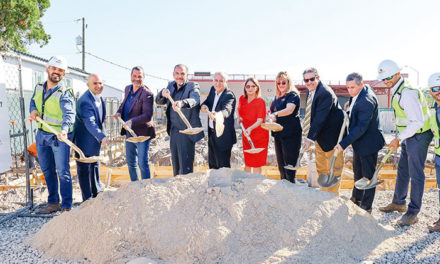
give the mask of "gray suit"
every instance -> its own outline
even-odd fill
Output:
[[[162,91],[160,91],[156,98],[156,104],[167,104],[167,109],[166,113],[167,117],[167,131],[170,136],[170,144],[173,169],[174,175],[192,173],[195,153],[195,143],[204,137],[203,131],[195,135],[188,135],[180,133],[179,130],[185,130],[187,127],[178,114],[178,113],[173,110],[171,104],[167,98],[162,97]],[[198,83],[188,82],[178,89],[174,80],[168,84],[167,88],[170,92],[172,98],[176,101],[180,100],[184,102],[184,106],[180,109],[190,123],[192,127],[201,127],[200,115],[200,100],[199,87]]]

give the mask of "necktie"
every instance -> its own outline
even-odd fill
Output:
[[[306,102],[306,106],[304,122],[303,127],[304,127],[303,130],[305,136],[307,136],[309,132],[310,128],[311,113],[312,97],[312,93],[309,93],[309,95]]]

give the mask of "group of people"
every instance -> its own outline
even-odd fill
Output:
[[[190,126],[194,128],[201,128],[200,111],[208,115],[208,150],[209,168],[214,169],[230,167],[231,149],[237,141],[235,129],[236,124],[243,127],[242,135],[245,171],[261,173],[261,167],[266,164],[269,132],[260,125],[266,121],[278,123],[284,128],[280,131],[272,131],[279,171],[282,179],[295,183],[296,171],[284,168],[289,165],[297,165],[300,149],[308,151],[314,143],[316,168],[319,174],[329,174],[331,167],[334,176],[340,179],[344,164],[343,150],[352,145],[354,181],[364,178],[371,179],[376,168],[379,152],[386,143],[380,130],[378,101],[372,87],[366,84],[359,73],[350,73],[345,80],[351,98],[342,109],[332,89],[321,81],[316,68],[306,68],[302,74],[307,91],[304,120],[301,125],[299,114],[300,95],[287,72],[281,72],[275,77],[276,92],[267,115],[265,102],[261,97],[261,90],[258,80],[251,78],[246,79],[237,107],[236,97],[228,87],[228,75],[223,72],[215,72],[212,85],[206,100],[200,102],[199,83],[188,81],[188,67],[182,63],[174,66],[173,81],[156,95],[156,104],[166,105],[167,131],[170,137],[170,145],[173,175],[181,175],[193,172],[196,142],[205,137],[203,132],[187,134],[181,132]],[[69,147],[62,139],[69,138],[89,157],[99,155],[100,148],[107,146],[108,140],[103,129],[106,113],[105,104],[101,97],[103,85],[99,74],[90,74],[87,84],[89,90],[82,95],[77,102],[75,112],[73,91],[61,82],[67,70],[67,64],[64,58],[55,55],[49,60],[47,70],[48,78],[46,82],[36,86],[30,105],[31,118],[39,117],[51,125],[58,133],[54,134],[40,124],[36,138],[37,150],[49,192],[48,204],[37,210],[37,213],[50,213],[60,209],[66,211],[72,207],[72,185],[69,167]],[[378,78],[391,90],[398,134],[388,146],[394,150],[401,147],[396,186],[392,202],[379,210],[385,212],[406,212],[397,223],[402,226],[417,223],[424,189],[424,167],[428,147],[434,135],[435,142],[437,182],[440,178],[440,146],[439,142],[440,98],[440,73],[432,75],[429,81],[430,92],[436,103],[430,110],[420,89],[411,88],[400,74],[401,68],[392,60],[385,60],[378,67]],[[138,166],[143,180],[150,178],[148,155],[150,140],[155,137],[153,119],[154,95],[144,83],[145,73],[142,67],[136,65],[131,72],[131,84],[126,87],[124,99],[115,116],[125,121],[121,134],[132,137],[125,129],[131,128],[137,136],[147,136],[151,139],[137,143],[126,141],[126,157],[131,181],[138,181]],[[102,191],[99,179],[99,162],[85,163],[77,161],[78,174],[83,200],[92,198]],[[361,190],[354,187],[350,200],[361,208],[371,213],[376,188]],[[324,190],[338,194],[340,181],[335,185]],[[440,219],[428,228],[432,231],[440,231]],[[406,206],[409,182],[411,182],[410,203]],[[216,122],[223,122],[223,129],[219,132],[216,128]],[[248,153],[251,148],[262,149],[257,153]],[[58,191],[58,177],[61,196],[61,204]],[[239,112],[235,123],[235,108]],[[246,138],[248,134],[253,144]],[[343,139],[338,140],[340,133]]]

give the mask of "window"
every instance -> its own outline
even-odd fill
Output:
[[[37,71],[34,70],[32,73],[32,89],[38,84],[43,83],[43,72]]]

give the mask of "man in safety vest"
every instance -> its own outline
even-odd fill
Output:
[[[401,226],[411,225],[418,222],[417,215],[421,209],[422,199],[424,191],[425,178],[424,169],[428,147],[433,136],[430,128],[429,113],[429,109],[423,94],[419,89],[413,88],[408,85],[400,74],[401,69],[394,61],[388,60],[381,62],[378,68],[378,79],[383,81],[386,86],[391,89],[392,99],[392,106],[394,110],[398,135],[388,146],[395,150],[401,145],[401,152],[398,167],[396,184],[392,203],[384,207],[378,209],[383,212],[406,212],[397,223]],[[410,180],[411,181],[410,202],[406,208],[406,199]]]
[[[53,56],[48,62],[46,71],[48,75],[47,81],[43,84],[38,84],[35,88],[34,93],[30,102],[30,117],[35,120],[38,116],[55,129],[58,134],[53,134],[50,130],[41,124],[38,125],[38,132],[36,136],[36,144],[40,165],[49,191],[48,203],[35,211],[39,214],[48,214],[58,210],[69,211],[72,206],[72,185],[69,162],[69,156],[70,148],[67,144],[63,142],[63,138],[71,138],[75,118],[74,103],[74,98],[72,89],[67,87],[61,82],[67,71],[67,62],[62,56]],[[60,206],[60,200],[58,190],[58,184],[62,200]]]
[[[438,188],[440,185],[440,142],[439,144],[440,138],[439,130],[440,124],[440,73],[435,73],[430,76],[428,83],[431,95],[435,102],[435,103],[431,110],[430,120],[431,122],[431,129],[434,135],[435,151],[435,166],[437,182]],[[429,231],[433,232],[440,231],[440,217],[432,226],[428,226]],[[439,194],[439,202],[440,200],[440,192]]]

